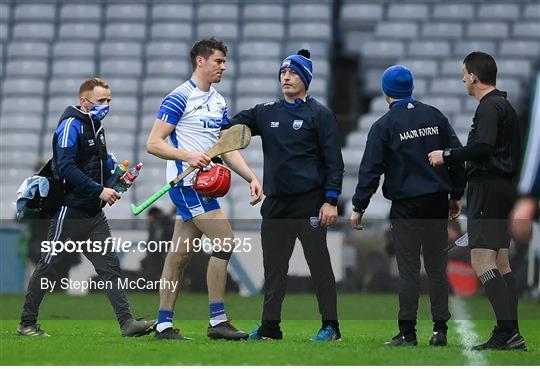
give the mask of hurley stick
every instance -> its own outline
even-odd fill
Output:
[[[248,146],[251,136],[251,132],[247,126],[243,125],[235,125],[224,131],[221,137],[215,145],[206,152],[206,153],[210,158],[232,151],[243,149]],[[190,166],[170,182],[163,187],[140,205],[131,204],[131,209],[134,214],[138,215],[161,197],[188,175],[198,168]]]

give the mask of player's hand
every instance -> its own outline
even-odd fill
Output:
[[[513,209],[510,216],[510,230],[515,239],[519,242],[525,242],[529,241],[532,235],[532,222],[538,209],[538,200],[531,197],[526,197],[518,200]]]
[[[363,230],[362,220],[363,214],[364,213],[353,211],[350,218],[350,223],[352,228],[358,230]]]
[[[209,156],[202,152],[192,152],[188,154],[188,156],[187,161],[190,166],[194,167],[203,168],[209,165],[211,161],[211,159]]]
[[[441,150],[437,150],[430,152],[428,155],[429,162],[433,167],[442,166],[444,163],[443,155],[443,151]]]
[[[100,199],[108,204],[112,206],[120,197],[120,194],[113,189],[105,187],[104,187],[102,191],[99,196]]]
[[[254,178],[250,183],[250,196],[255,197],[251,202],[250,200],[250,205],[254,206],[262,200],[263,193],[261,184],[257,178]]]
[[[458,200],[450,200],[449,205],[449,215],[448,220],[453,220],[459,217],[461,213],[462,207],[462,203]]]
[[[322,226],[328,226],[326,227],[332,226],[336,223],[337,219],[337,207],[325,202],[321,207],[319,213],[319,224]]]

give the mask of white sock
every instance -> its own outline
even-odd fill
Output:
[[[158,324],[157,325],[156,330],[159,332],[161,332],[168,328],[174,327],[172,322],[163,322]]]
[[[213,327],[228,320],[226,314],[222,314],[212,318],[211,317],[209,321],[211,326]]]

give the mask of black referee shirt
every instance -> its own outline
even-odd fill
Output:
[[[512,177],[517,173],[521,152],[521,139],[517,119],[517,115],[511,104],[507,101],[505,92],[496,89],[487,94],[481,99],[474,116],[472,126],[468,136],[467,146],[478,144],[486,144],[492,147],[491,155],[485,159],[480,161],[471,160],[466,162],[466,173],[468,178],[482,176],[493,176]]]

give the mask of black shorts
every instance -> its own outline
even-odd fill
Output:
[[[500,178],[480,177],[469,180],[467,192],[467,201],[468,213],[467,226],[469,237],[469,244],[470,248],[479,248],[497,250],[503,248],[508,248],[510,244],[510,236],[508,228],[508,218],[514,204],[516,196],[514,187],[509,179]]]

